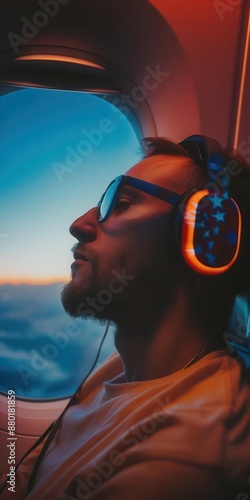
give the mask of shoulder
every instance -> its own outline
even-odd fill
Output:
[[[108,381],[118,376],[123,374],[123,367],[122,360],[116,350],[115,352],[108,356],[101,365],[96,368],[95,370],[88,378],[81,387],[82,388],[78,391],[77,398],[79,402],[82,398],[84,393],[85,398],[87,393],[92,393],[100,391],[102,389],[104,382]]]
[[[250,475],[250,374],[239,359],[231,357],[230,353],[226,350],[212,353],[199,362],[187,376],[187,378],[193,378],[194,385],[190,387],[190,393],[193,397],[193,404],[198,406],[197,410],[200,418],[197,424],[203,433],[203,443],[205,442],[208,449],[216,456],[217,449],[218,464],[223,470],[225,479],[233,484],[239,486],[235,489],[238,493],[247,485]],[[208,431],[204,434],[204,425]]]
[[[249,485],[250,473],[250,373],[246,371],[245,367],[234,358],[229,366],[225,380],[228,384],[229,400],[230,405],[227,417],[225,420],[225,455],[227,459],[225,462],[225,473],[227,477],[232,478],[243,487]]]
[[[223,350],[210,353],[186,371],[185,376],[187,383],[191,381],[190,388],[203,390],[207,397],[207,402],[212,401],[226,404],[225,411],[225,417],[227,412],[232,413],[240,403],[244,400],[250,404],[250,374],[245,368],[242,362],[237,358],[231,356],[229,350]]]
[[[199,406],[213,415],[217,417],[217,421],[223,425],[228,434],[238,426],[242,430],[244,429],[249,440],[250,436],[250,374],[240,360],[230,355],[229,351],[225,350],[211,353],[202,359],[185,374],[185,380],[187,391],[187,396],[190,397],[190,401],[196,401],[195,405]]]

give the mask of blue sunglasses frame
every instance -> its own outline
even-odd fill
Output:
[[[142,191],[166,202],[169,203],[173,206],[179,202],[181,196],[173,191],[167,189],[146,181],[129,176],[124,175],[120,175],[111,182],[102,196],[98,204],[99,210],[98,221],[101,223],[106,221],[112,212],[115,205],[120,192],[124,185],[128,185],[134,188]],[[113,184],[115,184],[113,192],[110,196],[110,200],[107,200],[107,207],[104,211],[103,216],[102,213],[101,208],[107,194]]]

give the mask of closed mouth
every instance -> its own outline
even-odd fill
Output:
[[[86,256],[85,255],[80,253],[79,251],[75,251],[73,255],[76,262],[78,260],[90,261],[90,259]]]

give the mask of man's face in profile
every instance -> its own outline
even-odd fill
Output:
[[[151,195],[129,186],[123,186],[112,212],[106,221],[100,223],[98,219],[99,208],[95,207],[79,218],[71,225],[70,232],[78,241],[74,254],[75,261],[72,266],[72,280],[65,286],[62,296],[62,301],[66,311],[73,316],[92,316],[98,319],[108,319],[118,323],[125,320],[128,315],[139,316],[159,308],[172,296],[176,274],[176,250],[173,250],[173,233],[169,227],[173,208],[170,204]],[[184,158],[164,155],[158,155],[143,160],[128,171],[127,175],[146,181],[182,194],[186,189],[181,180],[180,174]]]

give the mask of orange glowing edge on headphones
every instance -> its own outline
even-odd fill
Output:
[[[218,267],[212,267],[201,262],[197,257],[195,253],[194,245],[195,227],[197,211],[197,207],[202,198],[213,194],[207,189],[197,191],[191,196],[186,203],[183,217],[182,240],[182,254],[184,259],[190,267],[200,274],[211,275],[211,276],[221,274],[225,272],[232,267],[238,256],[240,247],[242,222],[241,214],[237,203],[231,198],[232,203],[233,202],[238,214],[238,227],[237,242],[235,252],[232,258],[226,265]]]

